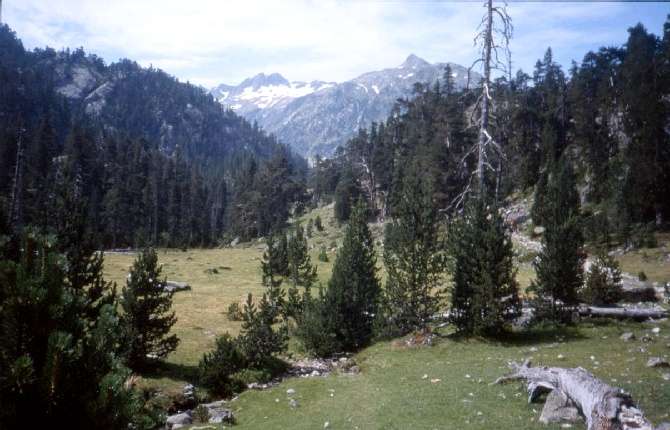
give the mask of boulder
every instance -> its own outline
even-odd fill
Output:
[[[230,243],[230,246],[233,247],[239,244],[240,242],[240,241],[239,237],[234,238]]]
[[[168,292],[173,292],[191,290],[191,286],[188,284],[184,282],[172,281],[166,281],[163,285],[163,289]]]
[[[630,341],[634,340],[636,338],[634,334],[635,333],[629,332],[625,332],[627,333],[623,333],[620,337],[620,339],[627,342]]]
[[[552,390],[548,395],[539,420],[543,424],[555,423],[574,422],[579,421],[580,417],[578,409],[570,402],[566,395],[557,390]]]
[[[657,368],[664,367],[670,367],[670,363],[666,360],[662,358],[658,357],[650,357],[647,363],[647,367]]]
[[[201,404],[207,409],[209,413],[209,423],[214,424],[235,424],[235,419],[232,410],[226,407],[226,402],[222,400],[221,401],[211,402],[213,403]]]
[[[169,416],[166,421],[166,426],[168,430],[177,429],[183,427],[183,426],[192,424],[192,418],[189,412],[180,413],[175,415]]]

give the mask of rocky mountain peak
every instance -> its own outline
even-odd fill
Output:
[[[405,68],[412,69],[430,66],[430,63],[414,54],[410,54],[406,59],[400,66],[400,68]]]
[[[253,77],[245,80],[238,87],[250,87],[255,90],[259,88],[264,86],[268,86],[289,85],[289,81],[282,76],[282,75],[278,73],[274,73],[267,75],[263,73],[259,73]]]

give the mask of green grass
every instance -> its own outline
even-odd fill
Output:
[[[558,428],[537,423],[542,404],[527,405],[525,391],[520,383],[498,386],[489,384],[507,371],[507,361],[533,357],[536,364],[584,367],[611,384],[629,390],[655,424],[667,419],[670,402],[670,383],[663,380],[659,369],[649,369],[644,365],[650,355],[667,355],[670,351],[666,345],[670,324],[664,321],[661,325],[661,335],[654,343],[625,343],[618,338],[623,331],[632,330],[641,338],[642,333],[649,330],[650,326],[634,323],[588,324],[559,334],[549,331],[513,337],[504,342],[490,342],[483,340],[460,340],[443,337],[435,347],[406,348],[397,346],[398,342],[379,343],[358,354],[356,358],[363,371],[357,376],[339,375],[323,377],[292,379],[266,391],[247,391],[231,404],[241,429],[289,428],[294,429],[321,429],[327,420],[333,429],[480,429],[519,429]],[[299,405],[295,410],[288,405],[287,388],[294,388]],[[645,353],[627,351],[640,347],[647,349]],[[433,384],[430,379],[441,379]]]
[[[655,424],[669,420],[670,382],[662,380],[662,370],[645,368],[649,356],[670,356],[670,322],[659,323],[662,332],[650,343],[635,342],[625,343],[617,338],[625,331],[634,331],[639,339],[652,328],[649,324],[611,322],[598,324],[586,323],[562,333],[547,331],[518,335],[503,342],[452,339],[446,331],[435,346],[408,349],[395,342],[382,342],[365,349],[355,357],[363,371],[357,376],[333,375],[325,377],[291,379],[267,391],[246,391],[231,403],[241,429],[275,428],[307,429],[322,428],[327,420],[333,429],[471,429],[510,428],[520,429],[557,428],[536,423],[543,405],[528,405],[522,385],[490,386],[490,382],[507,372],[507,362],[532,356],[537,364],[585,367],[612,385],[629,390]],[[263,292],[259,266],[264,246],[263,242],[253,242],[233,248],[189,251],[159,250],[159,260],[168,279],[190,283],[193,290],[174,294],[174,306],[178,319],[174,332],[182,339],[179,347],[155,373],[143,375],[143,385],[158,388],[166,394],[178,393],[186,382],[193,382],[198,361],[213,345],[216,336],[229,331],[233,336],[239,332],[240,323],[227,320],[226,313],[229,303],[243,301],[249,291],[258,297]],[[325,229],[309,239],[311,259],[318,266],[319,280],[325,284],[329,278],[336,253],[331,244],[341,245],[343,231],[332,218],[332,206],[310,212],[299,219],[304,223],[320,214]],[[135,255],[129,254],[108,254],[105,259],[106,277],[122,286]],[[669,264],[662,265],[654,260],[645,262],[645,271],[651,279],[666,276]],[[521,262],[517,277],[522,288],[526,288],[534,276],[530,263]],[[291,410],[286,393],[287,388],[295,388],[299,407]],[[635,253],[623,256],[622,267],[629,272]],[[329,262],[320,262],[317,257],[322,245],[327,247]],[[376,241],[381,237],[383,225],[372,225]],[[295,340],[291,340],[291,351],[297,351]],[[217,269],[218,273],[208,273],[208,269]],[[442,381],[430,383],[436,378]]]

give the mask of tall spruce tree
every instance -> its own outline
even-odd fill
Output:
[[[388,276],[383,296],[384,314],[387,323],[401,334],[425,328],[429,320],[437,311],[439,303],[437,289],[443,277],[444,263],[443,248],[438,238],[437,223],[437,211],[432,199],[433,191],[419,175],[417,169],[411,169],[405,177],[402,196],[396,208],[395,217],[385,230],[384,261]]]
[[[548,318],[556,322],[565,320],[567,311],[578,303],[578,292],[583,284],[583,265],[585,257],[580,219],[580,202],[576,187],[576,180],[568,159],[564,155],[558,162],[549,179],[545,201],[545,228],[542,251],[535,263],[537,279],[532,282],[531,289],[537,296],[536,312],[539,318]]]
[[[373,325],[380,294],[380,282],[377,276],[376,259],[372,237],[367,224],[367,207],[363,200],[359,199],[352,209],[351,217],[345,232],[343,244],[338,253],[333,268],[333,272],[324,295],[322,310],[325,314],[323,331],[332,335],[334,352],[355,350],[368,344],[373,337]]]
[[[308,250],[308,245],[304,230],[302,226],[298,225],[294,230],[294,234],[290,238],[288,242],[288,270],[290,282],[295,286],[311,287],[316,281],[317,277],[316,272],[316,266],[312,265]]]
[[[169,335],[170,331],[176,320],[175,312],[171,311],[173,291],[167,291],[164,287],[165,280],[161,278],[161,269],[158,265],[158,258],[156,253],[153,249],[149,248],[143,250],[134,262],[122,293],[121,304],[123,311],[122,319],[128,340],[128,362],[132,369],[142,369],[157,359],[162,359],[177,348],[179,340],[175,334]]]
[[[451,307],[451,319],[460,333],[468,335],[493,335],[501,332],[520,312],[520,303],[513,259],[514,254],[511,238],[496,207],[487,207],[482,200],[471,201],[463,215],[450,224],[449,241],[452,268]]]
[[[278,261],[281,257],[280,249],[277,245],[274,235],[269,235],[266,241],[267,248],[263,255],[261,263],[262,277],[262,282],[266,289],[266,296],[272,320],[275,320],[285,305],[285,292],[281,287],[283,281],[280,275],[277,271]]]

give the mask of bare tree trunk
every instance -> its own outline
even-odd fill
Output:
[[[527,359],[523,364],[511,363],[512,373],[498,379],[495,383],[501,383],[517,380],[524,380],[528,383],[529,402],[535,400],[541,393],[555,390],[567,396],[581,411],[586,421],[588,430],[653,430],[653,426],[644,416],[643,412],[636,407],[631,397],[620,389],[609,386],[582,368],[532,367]]]
[[[15,232],[21,231],[22,223],[22,213],[23,175],[23,158],[24,154],[23,143],[23,131],[22,128],[19,132],[15,168],[13,179],[13,183],[9,217],[9,222],[11,230]]]
[[[489,138],[490,134],[488,130],[489,122],[489,109],[490,103],[489,90],[491,71],[491,53],[493,46],[493,36],[492,32],[493,18],[493,11],[492,0],[487,0],[486,24],[483,30],[484,34],[483,59],[483,70],[484,72],[482,86],[480,128],[478,142],[478,153],[477,170],[478,190],[479,196],[483,197],[485,193],[484,170],[485,147]]]
[[[669,312],[660,307],[649,308],[637,307],[630,307],[626,308],[622,307],[606,307],[587,306],[579,308],[579,315],[584,316],[607,317],[612,318],[641,320],[666,318]]]

